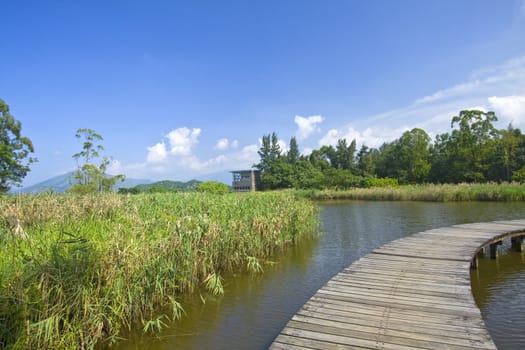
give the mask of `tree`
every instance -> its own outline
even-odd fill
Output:
[[[254,165],[254,167],[261,171],[261,184],[263,189],[273,189],[278,188],[291,187],[290,182],[291,165],[286,162],[286,157],[282,156],[277,134],[274,131],[272,134],[264,135],[262,138],[262,143],[258,153],[260,157],[260,162]]]
[[[507,128],[508,129],[499,130],[495,142],[494,152],[492,152],[489,161],[490,164],[488,174],[488,180],[495,181],[510,181],[513,179],[514,173],[520,169],[525,163],[525,136],[520,130],[513,127],[510,123]]]
[[[335,161],[333,166],[340,169],[350,170],[354,169],[356,146],[356,140],[353,140],[349,146],[346,139],[339,139],[336,146],[335,151]]]
[[[362,176],[372,176],[376,174],[376,169],[377,163],[379,156],[379,151],[375,148],[369,148],[365,145],[363,145],[357,155],[357,165],[358,173]]]
[[[29,165],[36,162],[36,158],[31,157],[30,154],[34,152],[34,148],[30,139],[21,135],[21,123],[10,114],[8,105],[0,98],[0,189],[0,193],[5,193],[10,190],[13,185],[19,185],[30,170]]]
[[[290,138],[289,150],[287,154],[287,159],[289,164],[295,165],[299,159],[300,155],[299,149],[297,141],[295,137]]]
[[[426,132],[419,128],[415,128],[405,132],[395,144],[395,153],[397,158],[396,171],[397,173],[395,177],[402,183],[421,183],[427,180],[430,169],[430,164],[429,159],[430,155],[429,150],[429,146],[430,138]]]
[[[281,154],[281,150],[278,141],[277,133],[273,132],[272,134],[264,135],[262,138],[262,143],[261,147],[258,152],[260,158],[260,162],[254,165],[257,169],[263,172],[269,170],[271,167],[272,162],[273,162],[279,158]]]
[[[81,151],[72,155],[78,162],[82,160],[83,164],[78,163],[78,169],[74,175],[74,180],[78,181],[69,190],[70,192],[82,194],[89,193],[110,191],[117,182],[125,179],[124,175],[109,176],[106,172],[111,160],[109,157],[103,157],[99,165],[93,164],[93,160],[100,157],[100,153],[105,148],[99,143],[103,140],[102,136],[91,129],[81,128],[76,131],[75,137],[79,140],[82,140],[83,146]]]
[[[494,112],[485,112],[478,110],[462,110],[459,115],[452,118],[451,127],[459,127],[453,130],[451,134],[443,134],[438,136],[432,150],[432,162],[431,177],[434,181],[441,182],[477,182],[487,180],[490,160],[491,156],[495,150],[497,130],[492,123],[498,120]]]

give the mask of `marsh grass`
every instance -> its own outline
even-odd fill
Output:
[[[37,348],[42,349],[93,348],[96,344],[116,342],[122,334],[139,328],[146,332],[157,332],[184,313],[183,306],[178,300],[183,293],[192,293],[203,285],[212,294],[223,293],[221,273],[243,269],[262,272],[261,261],[317,230],[317,218],[315,206],[305,200],[298,200],[290,193],[231,194],[222,196],[192,193],[188,194],[147,194],[128,197],[114,194],[90,196],[59,195],[9,196],[0,198],[0,305],[0,348],[18,349]]]
[[[409,185],[396,187],[366,188],[359,188],[343,191],[327,190],[304,192],[299,192],[297,196],[318,200],[369,200],[392,201],[434,201],[438,202],[461,201],[525,201],[525,184],[513,183],[495,184],[497,183],[488,183],[486,184],[443,184]]]

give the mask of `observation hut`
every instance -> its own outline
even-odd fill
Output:
[[[232,188],[234,192],[248,192],[257,191],[260,187],[260,170],[244,170],[230,171],[233,175]]]

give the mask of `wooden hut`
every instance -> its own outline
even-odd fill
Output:
[[[233,175],[232,188],[234,192],[249,192],[256,191],[260,189],[260,170],[246,170],[230,171]]]

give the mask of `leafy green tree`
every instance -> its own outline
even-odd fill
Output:
[[[453,156],[453,151],[449,144],[450,142],[450,135],[446,133],[436,135],[435,141],[430,147],[430,160],[431,166],[429,174],[429,180],[434,183],[440,183],[455,182],[453,180],[454,173],[451,169],[451,165],[450,163]]]
[[[0,193],[5,193],[10,190],[13,185],[19,185],[30,170],[29,164],[35,163],[36,159],[29,155],[34,152],[34,148],[30,139],[21,135],[21,123],[10,114],[8,105],[0,98],[0,189]]]
[[[356,176],[349,170],[332,167],[324,171],[324,180],[323,187],[329,188],[340,189],[347,189],[357,187],[362,187],[364,179],[360,176]]]
[[[356,144],[356,140],[353,140],[349,145],[346,139],[339,139],[336,146],[335,150],[334,159],[332,166],[341,169],[350,170],[354,169],[355,160]]]
[[[294,165],[294,170],[292,184],[293,187],[299,189],[322,189],[324,181],[324,176],[323,172],[312,164],[309,160],[305,159],[301,159]]]
[[[261,185],[264,190],[268,189],[285,188],[291,187],[291,182],[292,166],[287,162],[287,158],[282,155],[282,151],[280,147],[277,134],[274,131],[272,134],[264,135],[262,138],[262,143],[258,153],[261,161],[253,166],[261,171]]]
[[[372,176],[376,173],[376,169],[377,163],[379,156],[379,151],[375,148],[369,148],[363,144],[357,155],[357,169],[358,173],[362,176]]]
[[[287,159],[288,163],[292,165],[296,164],[300,157],[300,154],[298,145],[297,141],[295,137],[291,137],[289,145],[289,150],[287,154]]]
[[[432,160],[431,179],[436,182],[478,182],[486,180],[490,163],[490,158],[494,151],[496,143],[495,138],[497,134],[497,130],[492,123],[498,120],[494,112],[485,112],[478,110],[462,110],[459,115],[452,118],[451,127],[457,127],[451,134],[443,134],[438,136],[432,150]]]
[[[495,181],[511,181],[514,175],[525,163],[525,135],[522,134],[521,130],[513,127],[511,123],[506,129],[499,130],[495,142],[494,150],[491,154],[489,162],[488,180]]]
[[[427,181],[428,176],[430,169],[430,153],[429,148],[430,138],[426,132],[419,128],[414,128],[413,130],[407,131],[395,142],[394,151],[396,159],[395,177],[402,183],[422,183]]]
[[[74,175],[74,179],[77,183],[72,185],[69,191],[75,193],[82,194],[98,192],[104,192],[111,191],[112,187],[119,181],[123,181],[125,179],[124,175],[109,176],[106,172],[111,160],[109,157],[103,157],[99,165],[92,164],[94,160],[100,157],[100,154],[104,149],[100,143],[104,138],[92,129],[81,128],[77,130],[75,137],[82,142],[83,146],[81,151],[73,155],[79,164],[78,169]]]
[[[273,162],[278,159],[281,155],[281,150],[278,141],[277,133],[273,132],[272,134],[264,135],[262,138],[262,142],[261,147],[258,152],[260,158],[260,162],[254,165],[257,169],[263,172],[270,169]]]
[[[326,154],[323,150],[326,146],[324,146],[319,150],[313,150],[309,156],[308,157],[309,161],[313,166],[321,171],[323,171],[330,167],[330,163],[329,159]]]

